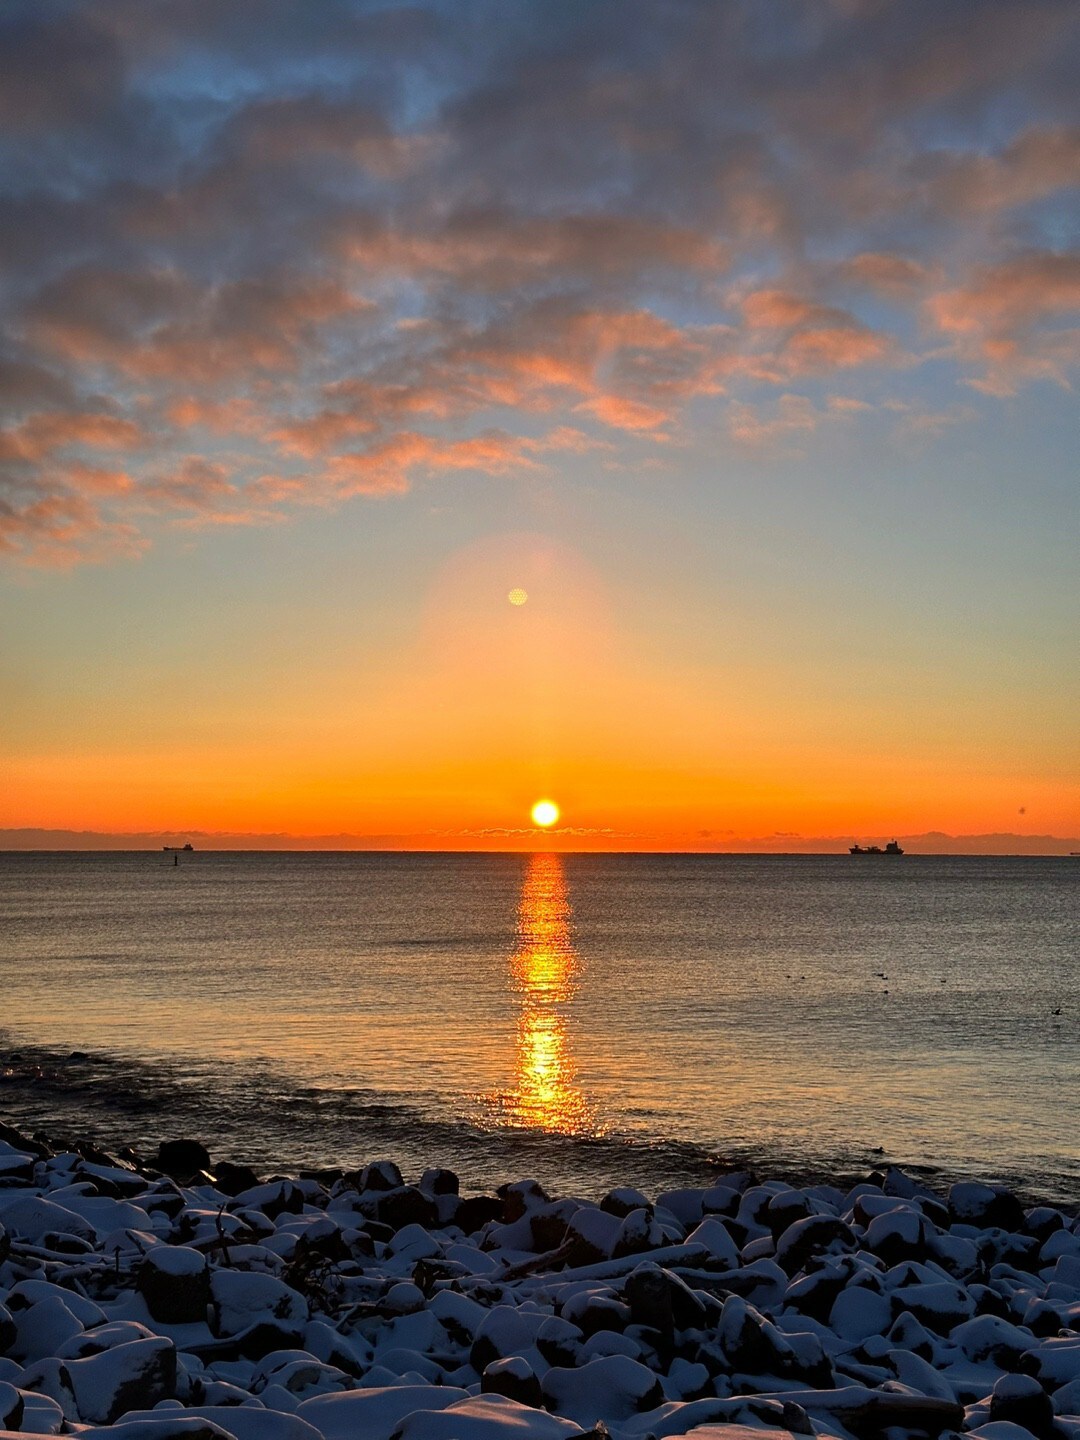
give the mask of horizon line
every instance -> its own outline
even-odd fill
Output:
[[[827,855],[847,852],[851,836],[778,834],[723,838],[700,837],[665,840],[598,829],[535,830],[531,828],[449,832],[425,836],[410,833],[363,835],[352,832],[311,835],[277,832],[149,830],[114,831],[26,826],[0,827],[0,852],[31,854],[64,853],[151,853],[192,843],[197,853],[361,853],[470,854],[521,853],[533,850],[588,854],[751,855]],[[1068,857],[1080,853],[1080,838],[1047,834],[1025,835],[1015,832],[953,833],[933,830],[914,833],[895,832],[892,838],[920,848],[923,855],[979,855]],[[874,843],[884,837],[863,832],[860,843]]]

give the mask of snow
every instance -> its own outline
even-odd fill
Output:
[[[27,1143],[0,1151],[0,1422],[19,1435],[77,1433],[127,1440],[494,1440],[514,1434],[545,1440],[576,1436],[603,1422],[615,1440],[694,1434],[702,1440],[745,1440],[747,1429],[858,1440],[884,1430],[897,1439],[958,1430],[990,1440],[1080,1439],[1080,1241],[1073,1218],[1042,1206],[1026,1215],[1014,1197],[994,1186],[953,1187],[947,1201],[899,1170],[847,1192],[726,1176],[709,1189],[671,1191],[654,1199],[626,1186],[599,1203],[547,1196],[535,1182],[519,1181],[465,1211],[452,1172],[431,1170],[413,1187],[391,1162],[378,1162],[329,1185],[278,1179],[231,1196],[206,1177],[187,1189],[117,1164],[89,1166],[76,1152],[38,1156]],[[458,1213],[496,1217],[477,1227],[456,1224]]]

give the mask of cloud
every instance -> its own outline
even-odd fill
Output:
[[[132,420],[109,413],[91,412],[43,411],[30,415],[18,424],[0,433],[0,460],[38,461],[58,450],[74,446],[110,450],[128,450],[143,444],[145,437],[143,431]]]
[[[121,557],[132,558],[146,548],[146,542],[132,523],[106,521],[99,509],[83,497],[74,494],[54,493],[19,507],[0,496],[0,552],[22,562],[50,568],[67,569],[78,563],[97,563]]]
[[[779,443],[785,449],[794,437],[803,437],[814,433],[829,416],[817,408],[806,397],[788,393],[780,396],[774,405],[767,407],[755,407],[743,402],[735,402],[729,408],[726,419],[728,433],[733,441],[739,445],[755,449],[774,448]]]
[[[283,275],[243,279],[215,285],[199,285],[173,269],[128,273],[82,266],[42,289],[23,315],[30,334],[44,353],[84,365],[108,365],[130,378],[207,384],[231,375],[291,371],[299,365],[303,352],[315,346],[319,328],[334,320],[353,319],[368,307],[338,280]]]
[[[784,290],[770,289],[750,293],[742,299],[742,308],[749,331],[767,336],[772,348],[761,353],[771,356],[769,368],[778,376],[791,377],[886,363],[898,359],[898,347],[892,337],[869,328],[846,310],[808,300]]]
[[[1011,395],[1023,381],[1044,378],[1068,388],[1070,371],[1080,364],[1080,328],[1060,324],[1064,317],[1080,317],[1080,251],[1061,253],[1043,251],[1024,254],[998,265],[978,268],[966,284],[934,294],[925,305],[931,323],[951,341],[957,355],[982,364],[984,372],[971,383],[990,394]]]
[[[878,252],[863,252],[853,256],[839,267],[840,278],[848,283],[868,288],[888,298],[905,299],[928,284],[933,272],[929,267],[903,255]]]
[[[9,0],[0,13],[0,122],[10,133],[36,135],[97,120],[118,100],[126,72],[122,52],[107,30],[95,23],[89,7],[56,6],[51,9],[21,0]]]
[[[924,168],[930,172],[933,199],[943,209],[964,217],[1009,210],[1080,185],[1080,125],[1034,126],[1014,138],[999,153],[951,154],[925,162]]]
[[[1040,377],[1068,384],[1077,355],[1065,205],[1080,162],[1074,8],[1061,0],[795,0],[778,28],[765,7],[614,0],[498,11],[474,2],[383,7],[364,1],[65,0],[55,7],[10,0],[0,17],[0,259],[11,278],[0,301],[0,482],[7,550],[31,557],[130,555],[175,523],[265,523],[301,504],[335,505],[469,468],[491,475],[542,473],[554,452],[627,451],[682,437],[711,405],[735,445],[789,444],[842,413],[858,424],[859,383],[891,386],[915,414],[957,414],[941,383],[1003,396]],[[924,379],[916,362],[928,353],[949,368]],[[847,407],[821,399],[825,384],[843,384]]]
[[[337,455],[327,463],[326,475],[336,496],[342,498],[355,495],[400,492],[408,488],[412,475],[418,471],[474,470],[491,475],[505,474],[514,469],[533,468],[536,463],[529,455],[525,443],[516,437],[493,431],[467,439],[444,442],[416,432],[403,432],[367,451]]]

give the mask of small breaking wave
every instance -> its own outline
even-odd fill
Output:
[[[272,1063],[154,1062],[118,1054],[65,1051],[25,1045],[5,1047],[0,1033],[0,1108],[9,1122],[25,1130],[46,1134],[55,1146],[89,1139],[106,1148],[152,1153],[161,1141],[187,1134],[202,1139],[214,1156],[252,1165],[264,1173],[340,1165],[351,1168],[376,1158],[392,1158],[409,1174],[437,1164],[456,1170],[466,1188],[489,1189],[505,1180],[528,1175],[559,1192],[594,1198],[613,1186],[631,1184],[653,1194],[668,1188],[708,1184],[717,1173],[732,1168],[757,1169],[796,1184],[857,1180],[893,1161],[940,1185],[954,1179],[978,1177],[978,1170],[951,1173],[855,1143],[838,1153],[820,1154],[807,1148],[783,1153],[764,1145],[733,1145],[720,1151],[668,1137],[612,1134],[577,1136],[506,1127],[488,1130],[463,1118],[431,1112],[415,1097],[387,1094],[367,1088],[336,1088],[297,1081]],[[1060,1202],[1075,1201],[1078,1177],[1034,1171],[994,1175],[1028,1198]]]

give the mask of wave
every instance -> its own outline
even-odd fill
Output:
[[[577,1136],[510,1127],[486,1128],[462,1118],[433,1112],[420,1099],[356,1087],[333,1088],[293,1077],[272,1063],[155,1061],[118,1054],[60,1050],[31,1045],[3,1046],[0,1032],[0,1107],[9,1123],[66,1147],[85,1140],[115,1151],[129,1146],[141,1154],[153,1154],[160,1141],[184,1135],[200,1138],[215,1158],[248,1163],[263,1174],[340,1166],[351,1169],[375,1158],[391,1158],[414,1179],[428,1166],[441,1165],[456,1171],[467,1189],[489,1190],[506,1180],[533,1177],[556,1192],[595,1198],[614,1185],[632,1185],[652,1194],[674,1187],[708,1185],[724,1170],[745,1168],[799,1185],[833,1182],[850,1184],[892,1160],[940,1187],[962,1177],[1002,1180],[1031,1202],[1075,1203],[1080,1176],[1038,1171],[985,1174],[974,1170],[950,1172],[858,1145],[827,1154],[805,1146],[783,1152],[767,1145],[733,1145],[722,1152],[671,1137],[616,1134]]]

